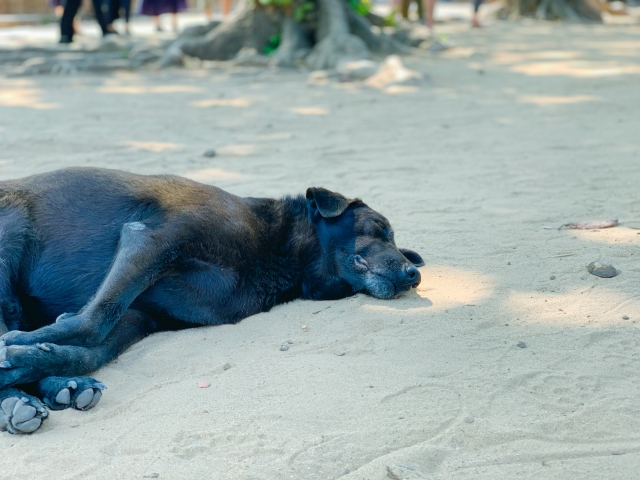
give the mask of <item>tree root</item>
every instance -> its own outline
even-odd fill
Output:
[[[254,48],[257,52],[262,52],[269,41],[270,37],[279,33],[282,20],[281,15],[269,13],[266,9],[252,8],[243,11],[236,17],[212,30],[203,37],[194,39],[186,39],[179,45],[180,51],[184,54],[204,60],[230,60],[243,48]]]
[[[366,17],[360,15],[348,7],[346,10],[350,29],[352,33],[362,39],[372,52],[386,55],[397,54],[412,54],[412,48],[383,33],[374,33],[371,28],[371,24]]]
[[[531,16],[543,20],[562,20],[576,23],[591,22],[595,22],[602,23],[602,18],[601,13],[596,4],[596,0],[508,0],[505,15],[512,18],[520,16]]]

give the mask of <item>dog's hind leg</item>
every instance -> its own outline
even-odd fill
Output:
[[[127,310],[118,324],[101,344],[94,347],[82,347],[45,343],[34,345],[22,345],[4,346],[0,348],[0,389],[16,385],[38,382],[49,377],[63,377],[84,386],[86,382],[71,377],[81,376],[97,369],[117,356],[128,347],[155,331],[157,324],[147,315],[135,310]],[[59,380],[42,383],[39,392],[50,400],[55,400],[59,392],[66,388]],[[56,386],[61,386],[58,391],[54,392]],[[98,384],[94,387],[86,387],[101,389]]]
[[[190,233],[183,225],[174,221],[166,223],[155,229],[151,229],[141,222],[126,223],[122,228],[118,248],[110,268],[94,297],[77,313],[64,313],[54,323],[29,332],[13,331],[4,334],[0,341],[7,345],[35,345],[39,343],[48,342],[61,345],[92,346],[99,345],[120,321],[123,314],[138,296],[171,270],[181,254],[185,237]]]

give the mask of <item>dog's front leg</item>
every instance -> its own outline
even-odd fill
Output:
[[[180,253],[179,226],[170,224],[164,225],[158,229],[152,229],[140,222],[131,222],[123,226],[117,251],[109,271],[95,295],[78,313],[61,315],[55,323],[31,332],[9,332],[0,338],[0,348],[6,345],[34,345],[38,343],[52,343],[62,345],[93,346],[99,344],[107,336],[136,297],[152,285],[172,268]]]

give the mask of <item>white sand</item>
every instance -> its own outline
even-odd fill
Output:
[[[407,61],[409,66],[431,76],[431,85],[412,91],[384,92],[345,85],[308,87],[303,73],[203,70],[94,76],[0,79],[0,177],[6,179],[71,165],[114,167],[144,173],[171,172],[213,183],[239,195],[278,196],[317,185],[360,197],[391,219],[399,245],[418,250],[428,262],[418,292],[391,302],[362,296],[334,302],[293,302],[235,325],[152,335],[94,375],[109,386],[99,405],[91,412],[53,412],[43,428],[33,436],[0,436],[0,479],[78,478],[243,479],[355,479],[640,478],[640,229],[640,120],[640,30],[636,27],[589,27],[542,24],[498,25],[483,31],[458,31],[452,37],[460,47],[436,59]],[[594,232],[556,230],[563,222],[620,218],[621,227]],[[599,279],[587,273],[586,264],[599,258],[622,270],[616,279]],[[211,160],[201,154],[212,147],[220,154]],[[212,383],[209,389],[197,389],[199,379]],[[293,342],[288,351],[278,349],[286,341]]]

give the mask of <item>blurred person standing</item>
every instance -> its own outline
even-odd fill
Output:
[[[433,33],[433,28],[434,20],[433,16],[434,12],[434,8],[437,0],[423,0],[423,8],[425,16],[425,23],[432,35]],[[473,27],[480,28],[481,26],[478,20],[478,12],[480,7],[482,3],[482,0],[473,0],[474,13],[473,14],[471,23]]]
[[[128,37],[130,34],[130,26],[131,4],[131,0],[111,0],[110,9],[110,15],[109,30],[115,31],[113,24],[117,19],[122,18],[125,24],[125,33]]]
[[[66,4],[66,0],[49,0],[49,5],[54,8],[54,13],[57,19],[60,20],[63,14],[64,10],[64,5]],[[73,22],[74,32],[77,35],[81,35],[80,26],[79,22],[76,17]],[[80,10],[82,7],[82,1],[79,8]]]
[[[177,13],[186,10],[186,0],[141,0],[141,2],[138,10],[140,14],[151,16],[157,31],[162,31],[160,23],[159,15],[167,13],[172,13],[172,27],[174,32],[177,32]]]
[[[434,8],[437,0],[423,0],[423,7],[424,19],[420,22],[425,24],[428,28],[430,34],[433,34],[433,16]]]
[[[61,35],[60,39],[60,43],[67,44],[72,42],[75,31],[74,28],[74,19],[83,0],[67,0],[64,4],[64,10],[60,22]],[[92,0],[96,20],[100,26],[103,36],[115,33],[108,28],[108,20],[110,17],[108,5],[101,0]]]
[[[472,19],[472,27],[478,28],[482,28],[482,26],[479,22],[478,17],[478,12],[481,5],[482,4],[482,0],[474,0],[474,11]]]

